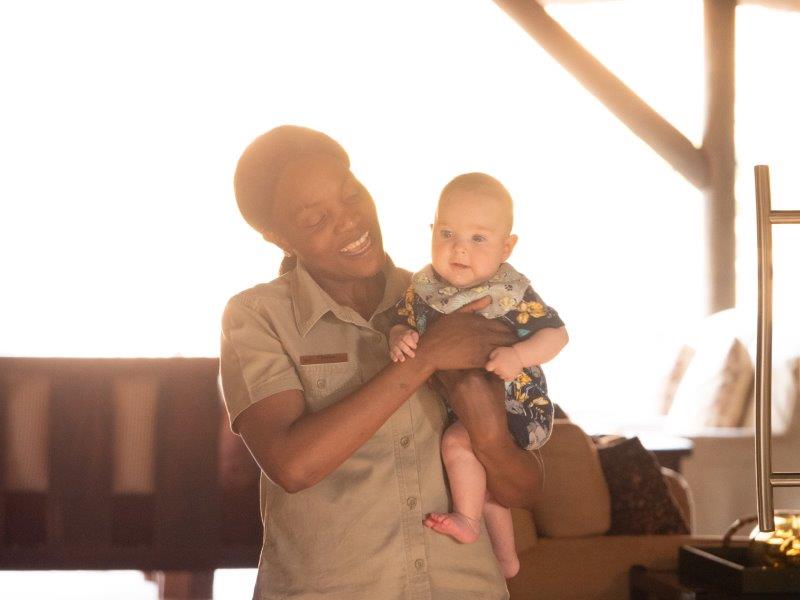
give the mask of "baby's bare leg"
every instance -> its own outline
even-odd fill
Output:
[[[438,532],[446,534],[463,543],[472,543],[478,538],[480,531],[480,519],[484,509],[486,490],[486,477],[484,467],[474,455],[467,431],[460,422],[456,422],[445,430],[442,441],[442,455],[452,494],[454,511],[450,513],[429,513],[424,524]]]
[[[496,503],[487,491],[484,512],[487,529],[495,555],[500,565],[504,578],[511,578],[518,573],[520,565],[515,546],[512,518],[510,509]]]

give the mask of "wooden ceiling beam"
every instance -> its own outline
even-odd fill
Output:
[[[738,4],[749,4],[760,5],[769,8],[783,10],[800,11],[800,0],[739,0]]]
[[[735,182],[736,168],[734,126],[735,88],[735,16],[737,0],[704,0],[705,61],[706,69],[706,121],[702,149],[709,165],[710,181],[705,193],[706,277],[708,283],[706,306],[709,314],[735,306]]]
[[[738,4],[752,4],[780,10],[800,11],[800,0],[738,0]],[[605,2],[620,1],[618,0],[542,0],[541,4],[545,5],[554,4],[583,4]]]
[[[705,189],[710,183],[709,167],[704,153],[698,149],[679,131],[638,96],[579,43],[554,19],[548,14],[540,3],[534,0],[493,0],[496,4],[508,14],[536,41],[630,129],[699,189]]]

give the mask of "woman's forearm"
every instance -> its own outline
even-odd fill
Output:
[[[478,443],[473,445],[475,453],[486,469],[488,489],[501,505],[531,508],[543,484],[543,467],[538,455],[523,450],[514,443],[510,435],[501,436],[491,439],[477,437]],[[569,340],[566,327],[548,328],[540,330],[530,337],[513,345],[524,366],[540,365],[553,359],[564,347]]]
[[[513,441],[510,435],[504,440],[498,440],[491,444],[473,445],[475,454],[485,468],[487,488],[497,502],[508,507],[532,508],[541,490],[543,481],[543,471],[541,462],[537,455],[519,448]]]
[[[315,412],[306,411],[303,395],[298,389],[284,392],[255,404],[242,415],[240,430],[252,454],[265,473],[276,483],[289,492],[296,492],[314,485],[336,469],[367,441],[433,372],[433,367],[424,358],[398,363],[391,363],[359,389],[335,403]]]
[[[531,507],[541,488],[542,470],[536,457],[520,448],[515,444],[507,426],[507,418],[504,404],[505,392],[502,381],[494,377],[487,379],[486,374],[478,369],[469,371],[447,372],[437,374],[445,389],[448,399],[468,432],[476,455],[486,469],[487,487],[498,503],[512,507]]]
[[[508,337],[512,335],[504,325],[473,314],[452,314],[441,318],[430,326],[419,342],[414,357],[398,363],[391,363],[358,390],[317,412],[309,412],[300,390],[292,390],[258,402],[246,410],[239,418],[239,428],[253,456],[267,475],[288,491],[297,491],[315,484],[337,468],[370,438],[405,401],[439,369],[474,368],[483,365],[487,356],[495,347],[508,344]]]
[[[308,486],[315,484],[339,466],[374,435],[399,407],[429,378],[433,371],[425,362],[410,359],[404,362],[390,364],[360,388],[345,398],[315,413],[308,413],[293,423],[287,432],[285,452],[301,465]]]

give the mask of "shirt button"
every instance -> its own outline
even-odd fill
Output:
[[[424,568],[425,564],[424,560],[420,559],[416,559],[414,563],[414,565],[417,570],[421,570]]]
[[[400,443],[403,448],[404,448],[408,447],[410,443],[410,439],[409,436],[404,436],[400,439]]]
[[[316,386],[321,389],[324,389],[326,386],[326,380],[324,379],[318,379],[316,382]]]
[[[414,509],[416,507],[417,503],[417,499],[414,497],[409,497],[407,500],[407,504],[410,509]]]

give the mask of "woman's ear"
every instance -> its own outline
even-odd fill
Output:
[[[266,231],[262,233],[263,239],[270,243],[274,244],[283,250],[284,254],[289,255],[292,253],[288,244],[284,238],[278,234],[272,231]]]
[[[503,256],[503,261],[507,260],[510,256],[518,240],[518,236],[514,234],[510,234],[506,239],[504,243]]]

